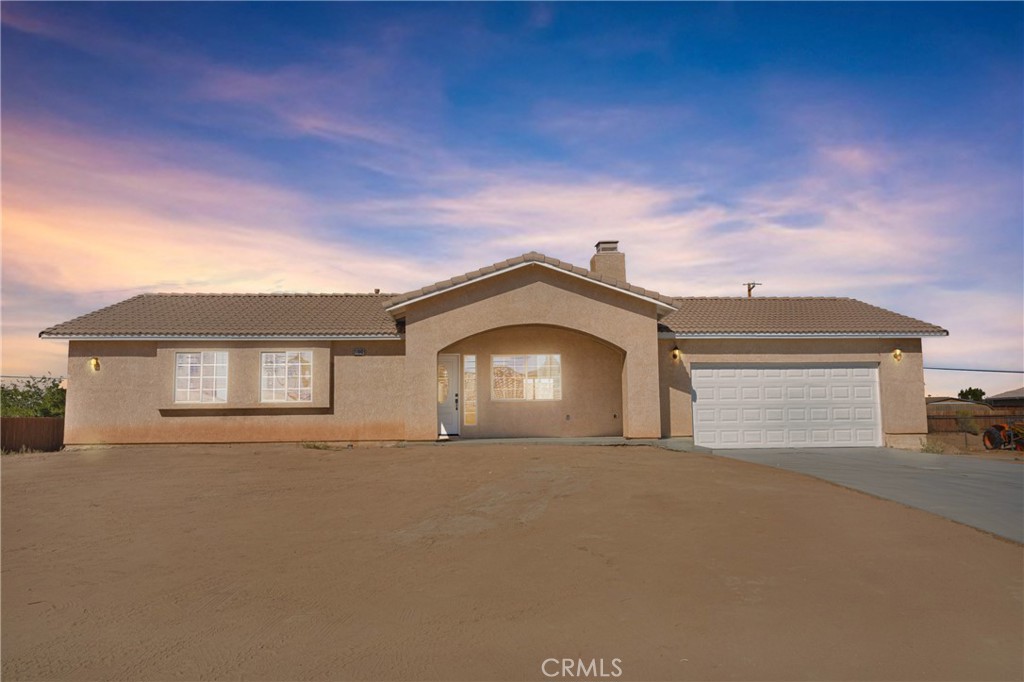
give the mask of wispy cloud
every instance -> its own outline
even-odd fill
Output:
[[[532,249],[585,266],[596,239],[621,239],[632,281],[674,295],[738,295],[750,277],[764,282],[763,295],[848,295],[944,325],[953,336],[927,344],[934,363],[1018,366],[1023,355],[1019,226],[1023,220],[1020,157],[1002,150],[1006,139],[1019,143],[1021,118],[998,113],[1021,104],[1004,93],[987,106],[1000,133],[989,140],[977,126],[922,125],[926,111],[856,75],[733,61],[700,67],[691,61],[713,33],[738,52],[746,13],[728,4],[693,12],[692,21],[647,21],[644,31],[622,29],[611,6],[529,5],[500,27],[477,6],[461,11],[427,4],[396,13],[377,7],[347,11],[342,39],[325,30],[299,47],[249,60],[150,26],[146,37],[107,19],[118,12],[57,11],[22,3],[6,3],[0,12],[5,29],[77,50],[106,74],[102,93],[36,78],[31,54],[5,55],[5,77],[14,63],[30,95],[4,97],[3,194],[4,366],[61,370],[61,353],[33,338],[40,328],[140,291],[405,290]],[[1019,63],[994,81],[1019,94]]]
[[[1014,191],[1000,168],[976,168],[968,181],[951,174],[936,180],[931,169],[918,167],[892,150],[877,152],[866,146],[823,151],[797,181],[756,185],[731,194],[728,201],[716,200],[705,185],[648,185],[590,174],[558,173],[549,168],[510,169],[465,192],[377,202],[363,208],[380,221],[396,223],[425,222],[447,237],[450,264],[456,270],[478,267],[481,251],[507,257],[531,247],[576,263],[586,263],[588,245],[601,238],[619,238],[628,254],[630,280],[673,295],[742,295],[741,283],[753,277],[766,283],[762,295],[829,295],[852,296],[948,327],[952,336],[935,343],[934,362],[1018,368],[1024,351],[1021,282],[1012,267],[1021,250],[1012,244],[995,256],[1004,270],[980,276],[987,284],[961,291],[949,291],[950,269],[960,267],[966,254],[977,252],[977,234],[971,224],[995,202],[1004,204]],[[930,390],[949,392],[962,377],[946,374],[928,378]],[[1011,375],[992,375],[987,386],[1008,386],[1017,380]],[[892,172],[900,175],[898,189],[884,179]],[[983,353],[984,361],[971,360],[974,353]]]
[[[300,136],[309,136],[336,143],[367,142],[386,146],[409,147],[415,141],[410,131],[387,122],[376,112],[381,105],[372,75],[384,79],[390,67],[383,58],[371,58],[352,50],[328,68],[300,66],[290,66],[264,73],[220,66],[211,66],[197,74],[189,93],[195,98],[234,107],[240,116],[236,120],[248,119],[262,125],[263,132]],[[395,89],[396,99],[405,89]]]
[[[127,148],[115,149],[104,140],[57,134],[24,126],[5,127],[4,164],[4,279],[56,291],[122,290],[162,285],[188,289],[220,287],[226,290],[304,290],[346,288],[362,290],[384,278],[403,285],[412,283],[410,265],[355,250],[340,236],[334,243],[317,234],[327,208],[313,197],[261,182],[194,168],[168,158],[156,163],[150,154]],[[44,253],[53,270],[42,274],[37,259]]]

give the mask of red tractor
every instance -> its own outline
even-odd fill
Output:
[[[988,450],[1003,449],[1013,449],[1019,451],[1024,451],[1024,422],[1017,422],[1011,425],[1003,424],[995,424],[986,429],[983,435],[983,441],[984,447]]]

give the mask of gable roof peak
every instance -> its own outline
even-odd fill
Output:
[[[523,266],[535,264],[564,272],[650,301],[656,304],[662,314],[675,310],[675,301],[670,297],[592,271],[546,255],[536,251],[532,251],[498,262],[461,275],[437,282],[397,296],[388,303],[388,311],[394,311],[408,304],[472,282]]]

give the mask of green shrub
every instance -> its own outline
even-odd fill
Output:
[[[937,440],[926,439],[922,444],[921,453],[942,454],[945,452],[945,446]]]
[[[24,381],[0,384],[0,415],[11,417],[59,417],[65,414],[66,391],[60,385],[62,378],[47,376],[45,377],[30,377]]]
[[[959,430],[962,432],[976,435],[980,433],[980,430],[974,418],[970,412],[963,410],[957,411],[957,422]]]

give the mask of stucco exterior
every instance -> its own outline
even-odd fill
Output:
[[[655,305],[609,288],[604,288],[544,268],[524,268],[431,297],[409,306],[406,312],[406,375],[407,437],[412,440],[428,440],[436,437],[436,369],[438,353],[476,335],[502,328],[539,325],[573,330],[600,340],[622,352],[621,390],[622,400],[622,435],[633,438],[657,438],[660,434],[660,406],[657,381],[658,355],[657,326]],[[535,435],[534,426],[517,419],[522,429],[507,435]],[[533,352],[525,342],[519,352]],[[613,378],[603,379],[604,391]],[[527,410],[537,407],[518,404]]]
[[[914,447],[927,431],[927,419],[924,399],[924,382],[921,340],[916,338],[814,339],[661,339],[659,356],[661,364],[662,436],[693,436],[691,365],[700,363],[771,364],[840,364],[865,363],[878,366],[880,408],[884,443],[896,447]],[[682,358],[673,361],[670,351],[678,345]],[[902,351],[902,359],[898,362],[891,355],[896,348]]]
[[[927,429],[920,334],[945,335],[941,328],[848,298],[672,299],[625,282],[625,260],[614,242],[600,242],[589,271],[533,252],[404,294],[144,294],[43,331],[44,338],[69,338],[68,399],[65,438],[67,444],[128,443],[435,440],[441,432],[466,438],[623,436],[628,438],[693,437],[694,390],[690,381],[694,365],[841,365],[877,368],[878,415],[872,417],[872,439],[877,439],[879,421],[884,444],[914,448]],[[226,402],[183,403],[175,391],[176,353],[220,350],[227,353]],[[558,355],[560,393],[536,396],[493,394],[495,356],[544,356]],[[281,396],[298,402],[264,402],[261,392],[262,352],[308,351],[312,360],[311,385],[301,384],[302,395]],[[461,385],[467,355],[475,357],[476,420],[464,420],[466,385],[448,393],[450,371]],[[528,371],[516,368],[512,381],[538,386]],[[701,424],[730,424],[730,418],[703,413]],[[461,414],[450,398],[461,390]],[[196,400],[224,399],[222,395],[197,395]],[[798,330],[773,336],[772,327]],[[295,359],[305,377],[310,365]],[[222,362],[214,370],[220,378],[225,371]],[[891,329],[892,337],[869,330]]]
[[[401,392],[404,370],[403,341],[300,342],[71,341],[69,351],[67,409],[65,444],[127,443],[345,441],[403,440],[405,436]],[[175,351],[224,350],[229,351],[228,403],[212,404],[173,404]],[[259,403],[260,351],[313,350],[313,403],[289,404]],[[89,359],[99,358],[99,370],[93,370]],[[366,355],[353,355],[356,348],[364,349]]]
[[[561,357],[561,399],[556,401],[503,401],[493,399],[490,373],[480,372],[477,380],[478,416],[476,425],[462,424],[461,436],[470,438],[511,437],[527,435],[551,437],[619,436],[623,434],[622,403],[622,377],[624,356],[621,350],[593,337],[565,328],[530,325],[495,329],[467,338],[443,349],[442,353],[474,354],[481,368],[488,368],[491,355],[529,352],[539,354],[558,353]],[[463,396],[467,387],[462,383]]]

